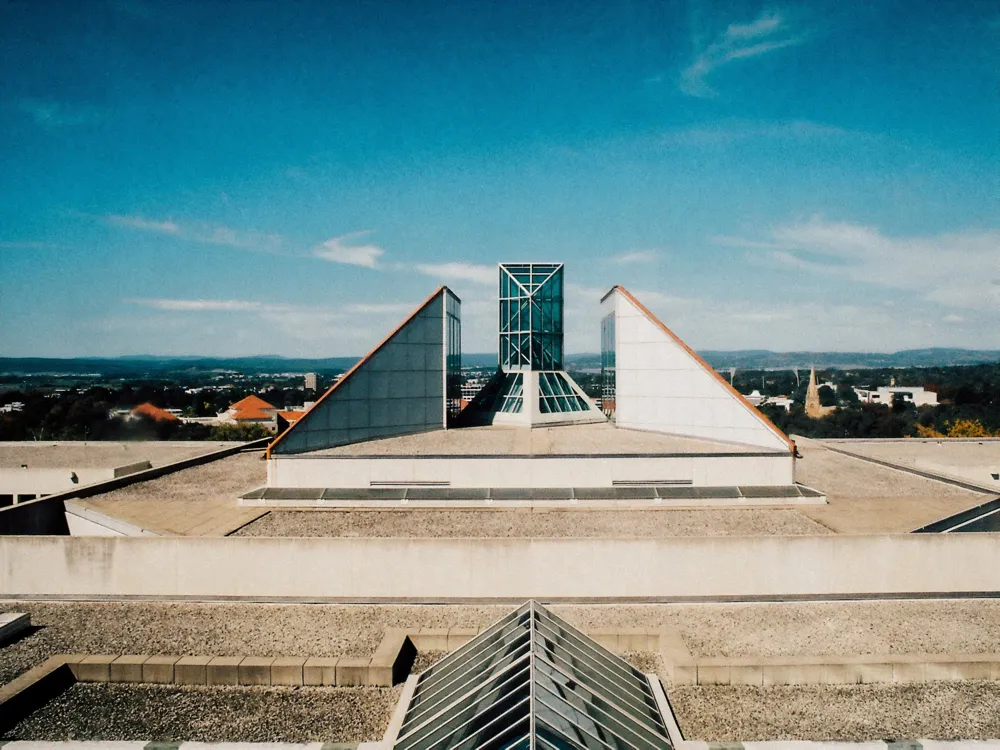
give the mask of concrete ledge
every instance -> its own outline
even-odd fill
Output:
[[[26,613],[12,612],[8,612],[0,614],[0,644],[8,642],[30,626],[30,615]]]
[[[125,655],[117,658],[110,664],[110,681],[117,683],[123,682],[136,683],[143,682],[142,665],[150,657],[145,655]]]
[[[20,721],[37,708],[73,684],[75,680],[73,673],[62,656],[53,656],[41,664],[26,672],[0,688],[0,731],[6,730]]]
[[[336,686],[336,667],[339,662],[339,657],[312,657],[305,660],[303,667],[303,684],[310,686]]]
[[[174,683],[175,679],[175,664],[181,658],[177,656],[151,656],[142,663],[142,672],[143,682],[149,683],[170,684]]]
[[[390,629],[383,638],[373,655],[368,670],[368,679],[366,684],[388,687],[406,680],[417,654],[417,649],[404,629]]]
[[[212,657],[206,665],[206,672],[207,684],[214,686],[219,685],[234,686],[239,684],[238,666],[244,657],[238,656],[236,657]]]
[[[208,664],[212,661],[212,657],[204,656],[186,656],[180,658],[174,665],[174,683],[180,685],[208,685]]]
[[[766,686],[812,684],[907,683],[947,680],[1000,680],[1000,653],[986,654],[924,654],[853,656],[811,656],[681,659],[673,664],[673,681],[675,685],[743,685]]]

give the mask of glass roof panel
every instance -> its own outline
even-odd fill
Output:
[[[674,750],[646,676],[536,603],[528,602],[420,675],[394,748],[401,750]]]

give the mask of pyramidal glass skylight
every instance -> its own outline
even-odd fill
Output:
[[[673,749],[649,682],[643,674],[536,603],[528,602],[420,675],[395,746],[395,750],[568,750],[632,750]]]

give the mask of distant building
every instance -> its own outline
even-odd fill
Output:
[[[318,381],[316,373],[306,373],[304,377],[304,386],[306,390],[311,390],[316,391],[318,388]]]
[[[135,419],[143,417],[147,417],[152,419],[157,422],[176,422],[180,421],[179,417],[167,410],[158,407],[148,402],[137,406],[129,412],[129,419]]]
[[[936,406],[938,402],[936,393],[917,386],[908,387],[904,386],[884,386],[876,389],[868,389],[855,387],[854,391],[861,402],[891,405],[898,398],[917,407],[926,406]]]
[[[807,416],[814,419],[822,418],[837,408],[834,406],[826,407],[822,406],[819,397],[819,387],[816,380],[815,368],[811,368],[810,373],[810,378],[806,396],[805,409]]]
[[[217,422],[221,424],[259,424],[265,426],[273,432],[277,430],[277,419],[278,409],[255,395],[251,395],[233,404],[224,412],[218,416]]]

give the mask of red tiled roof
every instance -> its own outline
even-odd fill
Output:
[[[155,406],[148,402],[139,405],[133,409],[130,413],[135,416],[146,416],[158,421],[180,421],[177,416],[165,410]]]
[[[235,421],[265,421],[272,420],[277,410],[273,405],[254,395],[251,395],[231,405],[228,410]]]
[[[277,410],[274,406],[255,395],[250,395],[228,407],[232,410],[239,411],[260,409]]]
[[[307,412],[303,411],[278,411],[278,415],[290,423],[294,422],[301,418]]]

